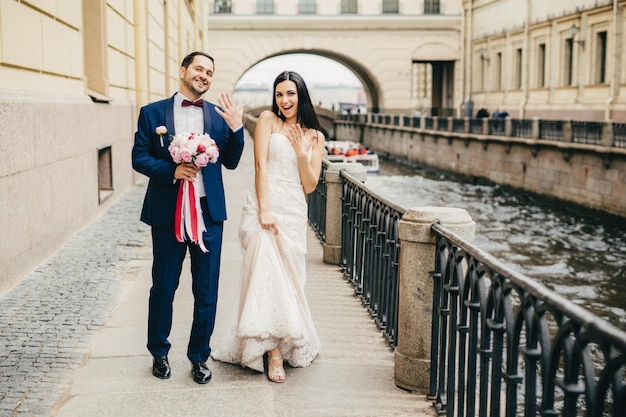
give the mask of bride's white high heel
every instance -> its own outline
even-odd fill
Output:
[[[268,379],[273,382],[277,383],[281,383],[285,381],[285,371],[283,365],[283,357],[279,356],[272,357],[268,355],[267,367],[267,371]],[[278,365],[272,365],[272,362],[280,364]]]

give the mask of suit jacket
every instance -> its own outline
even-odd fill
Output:
[[[179,186],[179,181],[174,179],[174,173],[177,165],[173,161],[168,150],[171,135],[175,135],[174,118],[174,96],[149,104],[141,108],[132,151],[132,165],[135,170],[149,177],[149,181],[140,220],[151,226],[159,228],[171,226],[174,222],[176,203]],[[208,133],[215,142],[219,150],[219,157],[216,163],[209,163],[202,171],[207,197],[208,213],[203,213],[205,217],[215,222],[225,221],[227,217],[221,165],[228,169],[237,168],[244,146],[244,133],[243,128],[234,133],[222,117],[215,111],[213,103],[205,101],[203,106],[204,122],[204,133]],[[168,133],[161,139],[156,132],[156,127],[165,125]]]

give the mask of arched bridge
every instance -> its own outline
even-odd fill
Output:
[[[433,112],[453,108],[462,101],[461,86],[454,83],[454,79],[461,80],[460,51],[460,34],[461,20],[460,15],[377,15],[373,16],[355,15],[293,15],[288,16],[219,14],[210,16],[208,26],[208,38],[209,52],[216,58],[216,74],[209,95],[224,91],[233,91],[238,81],[247,70],[265,59],[291,53],[302,53],[318,55],[334,60],[351,70],[361,82],[366,92],[368,110],[401,113],[409,113],[426,106],[423,101],[427,96],[429,109],[433,107]]]

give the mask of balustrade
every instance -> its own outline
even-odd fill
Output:
[[[528,277],[512,270],[473,245],[474,223],[464,209],[433,207],[405,209],[375,194],[364,183],[365,171],[354,167],[360,164],[335,164],[325,161],[321,180],[309,199],[311,224],[324,244],[325,262],[338,264],[394,350],[395,382],[400,387],[424,393],[434,398],[437,409],[448,416],[499,415],[522,416],[551,415],[569,416],[618,416],[626,407],[626,333]],[[339,256],[326,256],[326,248],[332,253]]]

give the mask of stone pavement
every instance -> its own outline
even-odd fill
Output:
[[[437,413],[424,395],[407,392],[396,387],[393,381],[393,354],[367,312],[342,276],[339,267],[322,263],[322,247],[313,232],[309,231],[307,263],[309,277],[306,292],[322,344],[320,356],[307,368],[287,368],[287,381],[281,385],[272,383],[262,374],[236,366],[208,360],[214,376],[207,386],[193,383],[185,353],[192,312],[189,267],[185,265],[175,302],[170,357],[173,373],[169,380],[159,380],[151,375],[151,358],[145,347],[147,302],[150,285],[151,253],[148,228],[137,220],[146,185],[143,181],[123,195],[101,216],[78,233],[53,256],[11,290],[0,296],[0,416],[198,416],[373,416],[403,416],[434,417]],[[225,225],[219,304],[228,305],[236,292],[241,256],[237,239],[237,225],[246,190],[253,186],[252,141],[248,138],[240,168],[225,173],[229,219]],[[218,339],[225,330],[219,315],[213,340]]]

